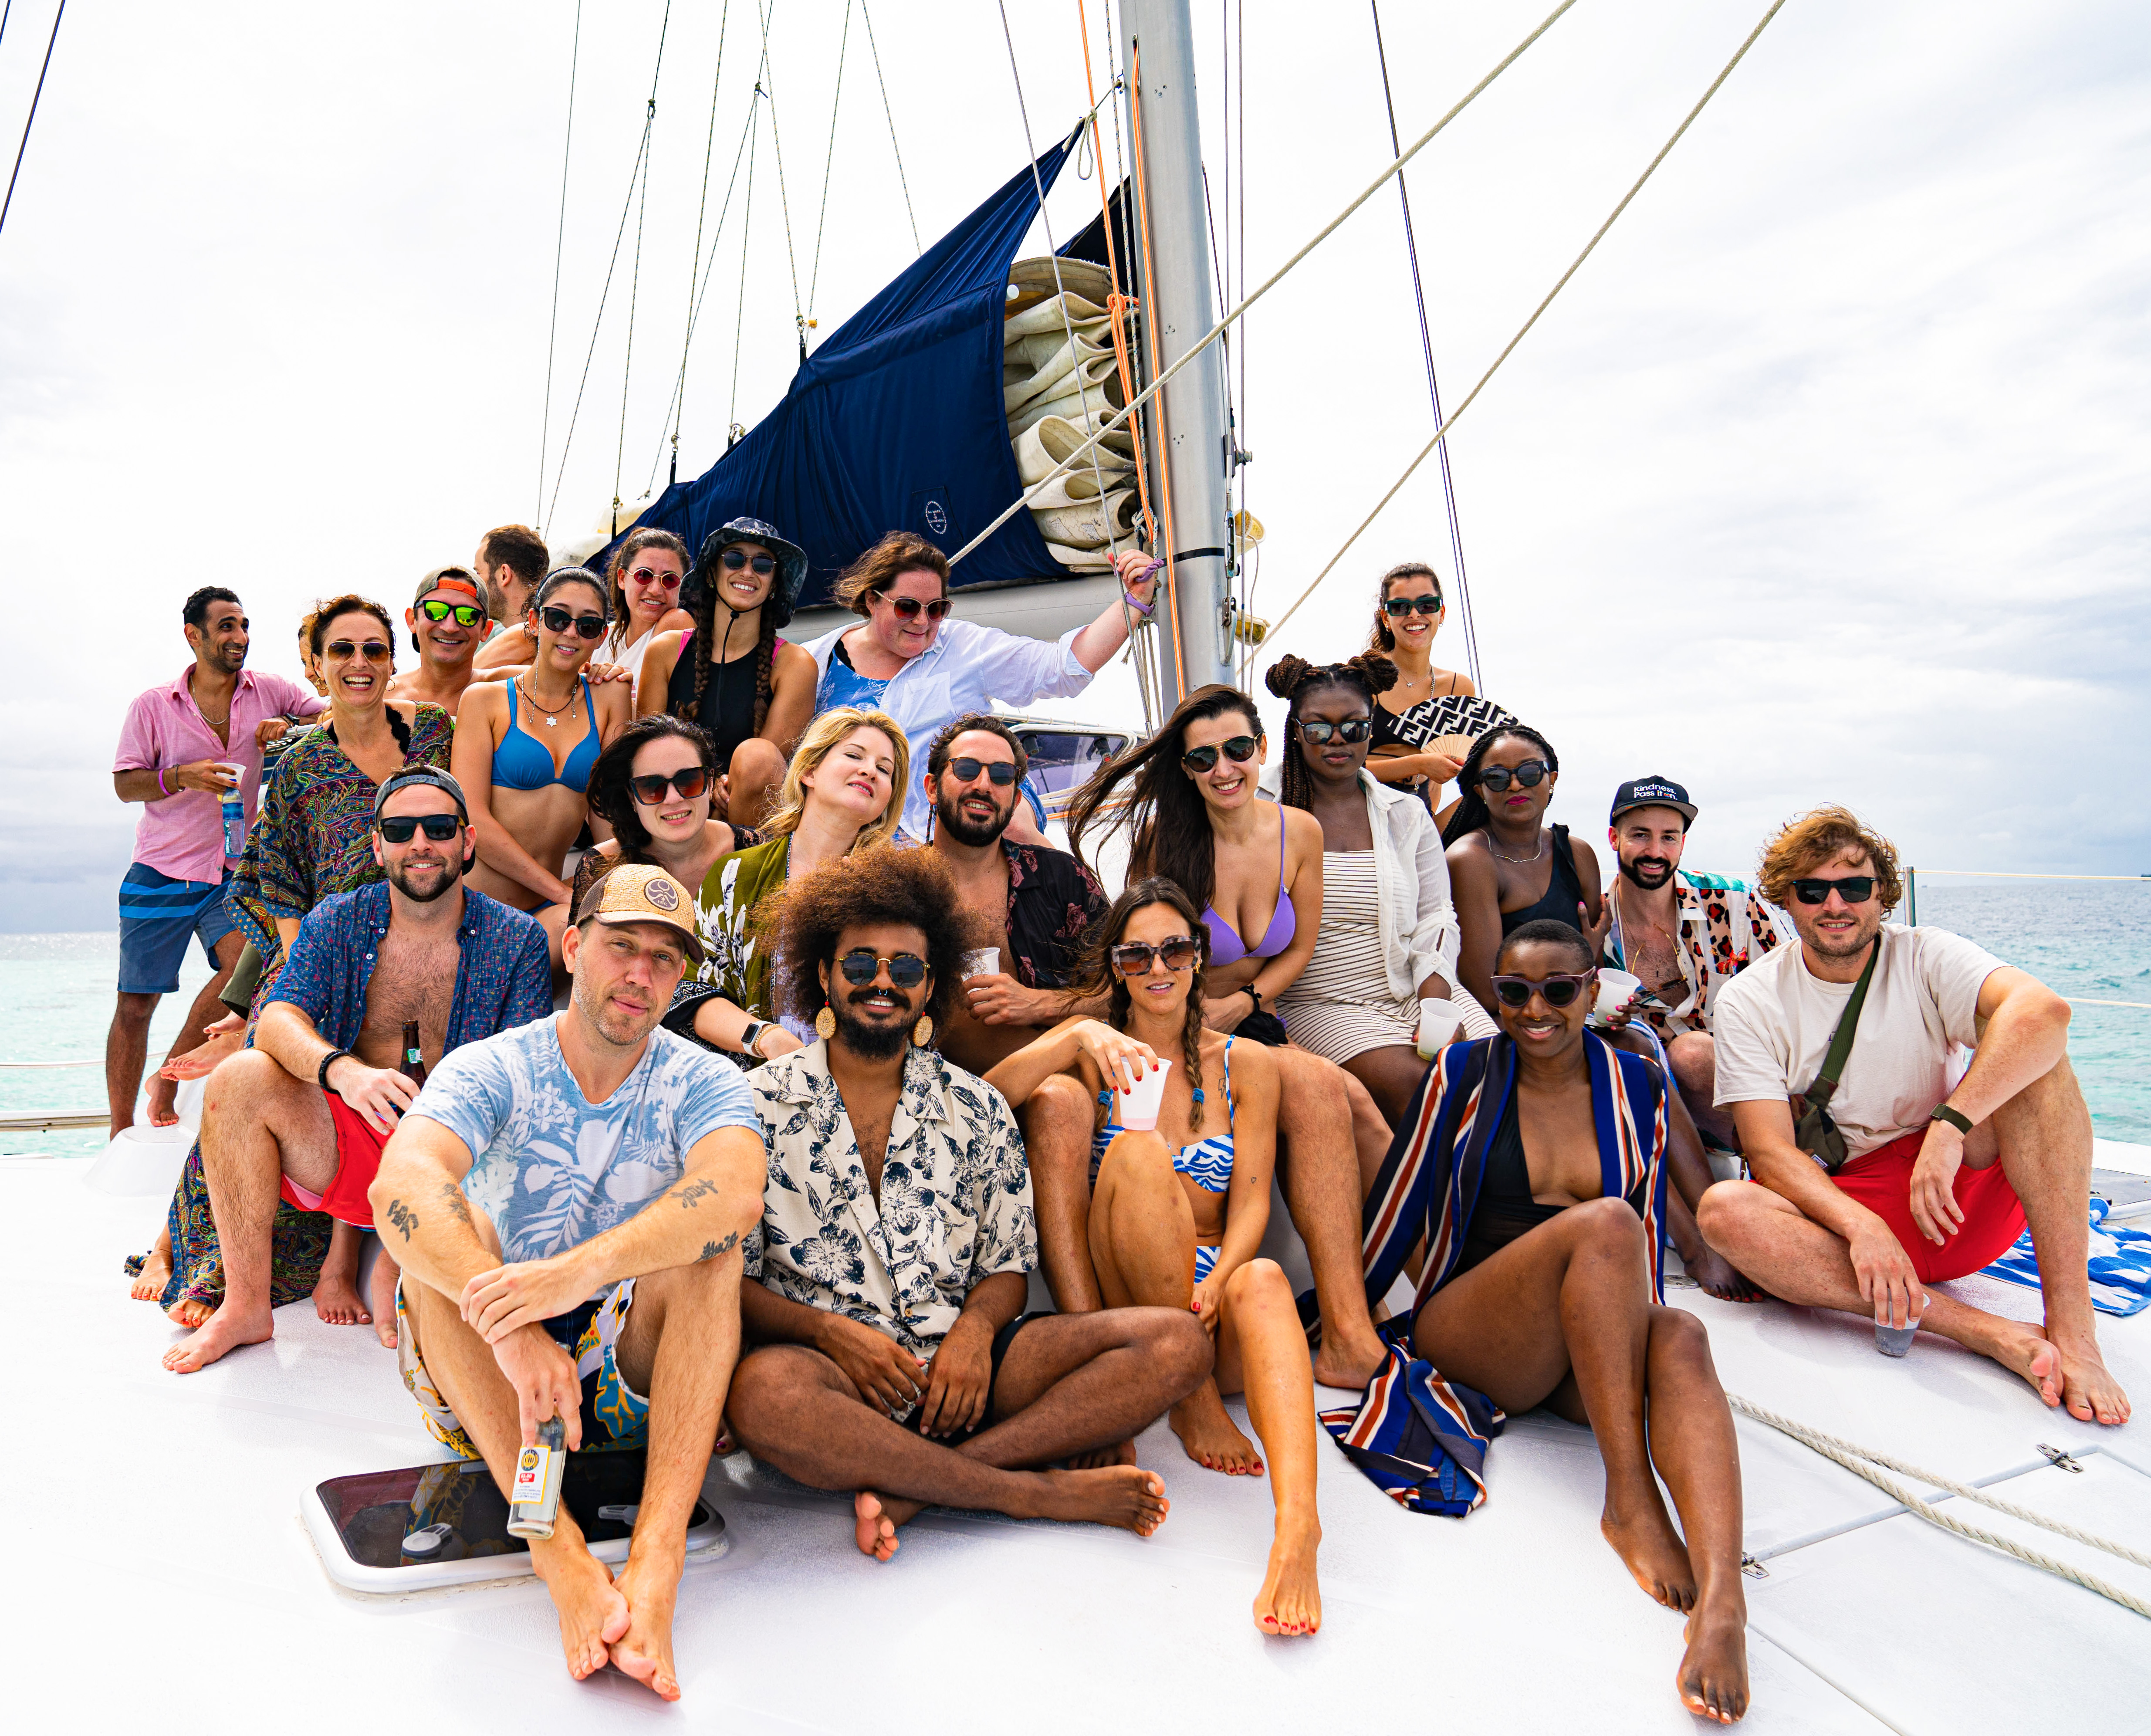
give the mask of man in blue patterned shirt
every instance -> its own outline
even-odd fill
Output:
[[[235,1348],[271,1338],[271,1230],[280,1197],[301,1211],[327,1211],[335,1220],[331,1249],[314,1293],[317,1313],[332,1324],[370,1324],[392,1349],[395,1263],[384,1255],[376,1263],[370,1308],[356,1291],[361,1235],[373,1224],[367,1195],[384,1143],[419,1089],[405,1070],[404,1027],[417,1025],[420,1065],[430,1069],[458,1046],[544,1016],[553,1005],[546,938],[535,919],[462,885],[473,843],[463,796],[448,773],[424,767],[392,776],[377,794],[372,848],[387,878],[325,899],[308,914],[261,1014],[251,1050],[229,1058],[210,1077],[205,1098],[200,1141],[203,1169],[226,1274],[224,1303],[205,1324],[164,1354],[166,1368],[195,1373]]]

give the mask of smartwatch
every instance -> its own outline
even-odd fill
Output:
[[[742,1031],[741,1038],[741,1050],[745,1055],[761,1060],[756,1045],[761,1036],[769,1027],[769,1021],[751,1017]]]
[[[1945,1122],[1956,1129],[1962,1135],[1968,1136],[1973,1130],[1974,1124],[1961,1112],[1945,1103],[1937,1106],[1932,1112],[1930,1118],[1931,1123],[1937,1121]]]

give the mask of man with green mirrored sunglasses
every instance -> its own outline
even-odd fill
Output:
[[[415,666],[394,676],[389,687],[390,699],[402,702],[436,704],[456,716],[463,693],[473,679],[475,655],[490,629],[490,600],[485,583],[467,568],[453,565],[434,569],[420,581],[404,620],[419,660]]]

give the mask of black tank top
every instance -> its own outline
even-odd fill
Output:
[[[1581,929],[1578,906],[1587,903],[1571,849],[1568,828],[1557,823],[1551,828],[1553,860],[1546,891],[1536,902],[1523,909],[1501,914],[1501,933],[1504,939],[1525,923],[1548,918]]]
[[[736,745],[754,735],[758,665],[756,653],[752,649],[748,655],[725,663],[711,662],[700,707],[693,711],[691,718],[707,732],[714,741],[717,768],[724,771]],[[682,715],[693,701],[696,677],[695,633],[691,629],[684,637],[667,688],[667,710],[674,716]]]
[[[1489,1144],[1480,1186],[1455,1273],[1460,1276],[1542,1223],[1558,1217],[1567,1207],[1544,1204],[1533,1198],[1517,1106],[1512,1093],[1502,1120]],[[1641,1204],[1648,1184],[1643,1183],[1627,1202],[1648,1222]]]

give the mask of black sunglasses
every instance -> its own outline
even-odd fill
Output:
[[[1303,720],[1298,722],[1297,728],[1303,739],[1318,746],[1325,745],[1334,738],[1347,743],[1357,743],[1369,740],[1374,727],[1370,719],[1355,719],[1337,723]]]
[[[1535,787],[1550,774],[1551,769],[1544,761],[1530,759],[1511,770],[1498,767],[1482,768],[1477,780],[1484,788],[1497,792],[1507,791],[1512,781],[1525,788]]]
[[[557,635],[566,635],[571,628],[584,639],[594,641],[601,638],[606,630],[607,622],[604,617],[595,614],[572,615],[567,609],[555,605],[548,605],[540,610],[540,618],[544,626]]]
[[[1416,610],[1422,615],[1432,615],[1440,613],[1444,606],[1444,600],[1439,593],[1430,593],[1410,598],[1392,598],[1385,600],[1382,605],[1384,612],[1391,618],[1402,619]]]
[[[710,773],[707,767],[695,766],[686,767],[671,774],[647,774],[631,777],[626,781],[635,800],[643,806],[655,806],[664,801],[668,787],[676,792],[681,800],[692,801],[702,796],[710,786]]]
[[[880,599],[888,602],[899,618],[906,620],[916,619],[923,609],[929,620],[938,621],[947,615],[952,605],[946,598],[924,602],[908,596],[890,596],[884,593],[878,593]]]
[[[1491,978],[1491,985],[1501,1005],[1511,1010],[1520,1010],[1526,1006],[1534,991],[1541,995],[1550,1007],[1564,1008],[1572,1004],[1588,984],[1589,978],[1586,974],[1556,974],[1541,980],[1514,974],[1497,974]]]
[[[464,627],[475,626],[483,617],[483,610],[473,605],[452,604],[436,599],[429,599],[418,605],[418,611],[432,621],[438,623],[446,620],[453,615],[457,623]]]
[[[924,981],[929,971],[926,961],[910,953],[900,953],[893,958],[878,958],[870,949],[861,948],[845,954],[838,964],[844,979],[854,987],[863,987],[874,981],[882,967],[887,967],[891,983],[898,989],[914,989]]]
[[[1207,745],[1184,751],[1181,757],[1183,766],[1195,772],[1207,773],[1217,765],[1220,751],[1219,745]],[[1222,752],[1234,763],[1244,763],[1253,757],[1259,743],[1259,737],[1242,734],[1222,743]]]
[[[377,821],[377,828],[387,843],[401,845],[410,842],[418,828],[423,827],[426,838],[435,842],[445,842],[455,838],[463,822],[456,814],[432,814],[423,816],[383,817]]]
[[[1154,944],[1145,943],[1121,943],[1111,947],[1109,953],[1113,964],[1124,974],[1132,976],[1151,974],[1154,957],[1172,972],[1191,969],[1199,957],[1199,944],[1192,936],[1180,936]]]
[[[1794,879],[1790,884],[1800,903],[1814,906],[1825,903],[1832,890],[1835,890],[1846,905],[1865,903],[1873,895],[1877,879],[1872,874],[1834,878],[1811,878]]]
[[[945,769],[955,775],[960,782],[970,782],[978,777],[982,770],[987,773],[995,787],[1006,787],[1017,781],[1017,769],[1013,762],[986,762],[969,757],[949,760]]]
[[[324,648],[324,655],[332,660],[345,660],[357,655],[368,662],[382,663],[389,661],[392,655],[392,647],[382,640],[370,640],[357,645],[347,640],[337,640],[328,643]]]
[[[722,551],[719,557],[720,563],[729,570],[736,572],[751,566],[756,576],[766,577],[776,569],[776,563],[773,558],[767,554],[750,556],[739,549],[731,548]]]

